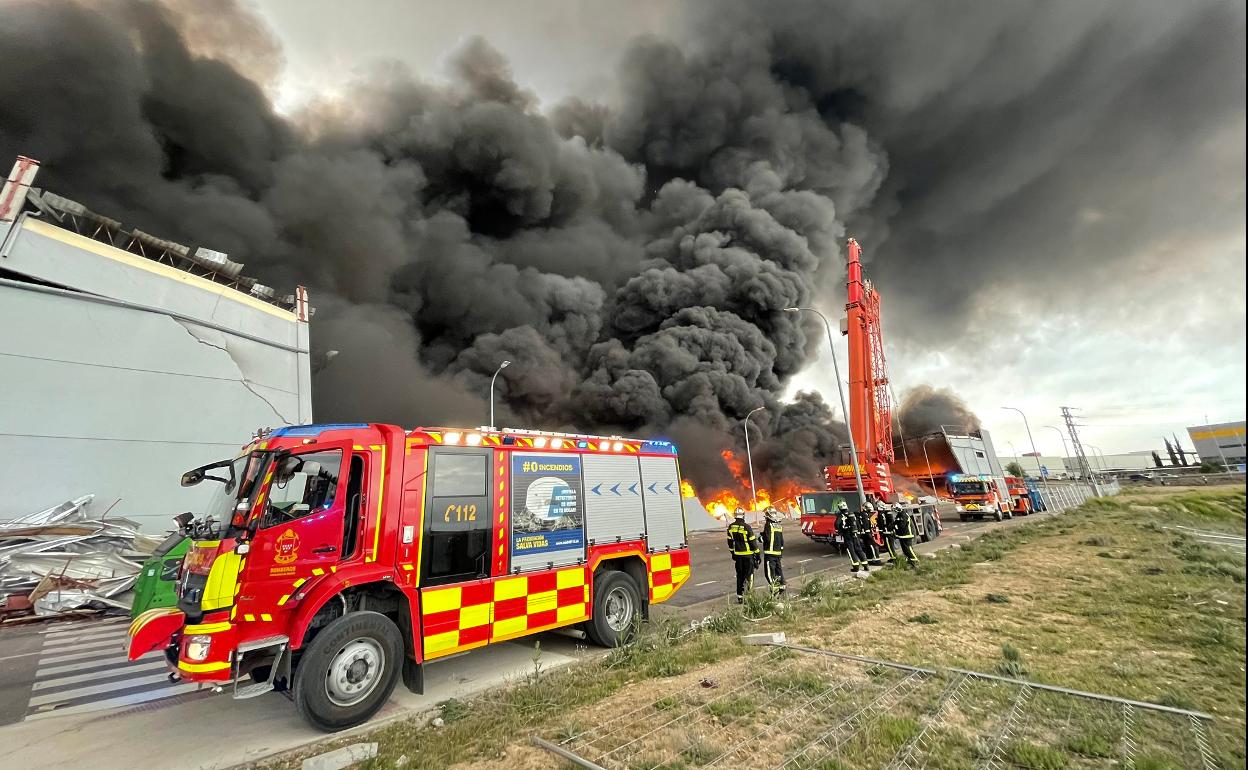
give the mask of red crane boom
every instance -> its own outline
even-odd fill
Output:
[[[846,320],[842,332],[849,337],[849,424],[852,440],[858,454],[864,490],[870,498],[888,499],[893,491],[890,464],[894,458],[892,434],[892,411],[882,337],[879,294],[870,281],[863,278],[860,245],[851,237],[848,244]],[[825,469],[829,489],[833,491],[851,491],[856,489],[852,466],[844,465]]]

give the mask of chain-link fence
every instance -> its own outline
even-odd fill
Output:
[[[804,648],[777,647],[729,666],[715,681],[688,674],[650,700],[600,704],[603,713],[590,724],[568,724],[548,738],[577,766],[610,770],[672,770],[678,768],[784,768],[794,770],[832,770],[869,767],[1088,768],[1178,767],[1211,770],[1217,766],[1209,741],[1210,716],[1196,712],[1063,689],[987,673],[956,670],[940,671]]]

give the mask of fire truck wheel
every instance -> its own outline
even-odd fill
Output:
[[[361,724],[371,718],[389,698],[399,678],[404,653],[402,638],[397,626],[388,618],[380,613],[363,611],[350,613],[334,620],[319,632],[304,652],[294,673],[293,697],[299,713],[312,725],[329,733]]]
[[[594,597],[591,619],[585,625],[586,634],[597,644],[606,647],[617,647],[629,641],[636,630],[635,618],[641,614],[641,603],[639,590],[635,582],[627,573],[607,570],[599,573],[594,579]]]
[[[1004,517],[1000,508],[998,506],[993,512],[993,519],[998,522],[1002,522]]]
[[[925,541],[930,542],[938,537],[940,530],[934,517],[926,513],[923,517],[923,532],[925,537]]]

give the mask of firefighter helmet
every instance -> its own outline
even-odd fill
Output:
[[[781,515],[775,507],[769,506],[765,511],[765,516],[766,520],[774,523],[781,521]]]
[[[903,504],[899,501],[898,501],[893,504],[893,510],[896,512],[903,512],[904,508]]]
[[[847,504],[844,500],[840,500],[837,505],[838,510],[844,512],[848,512],[849,509]]]

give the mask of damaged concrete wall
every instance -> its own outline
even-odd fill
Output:
[[[195,511],[210,489],[180,487],[179,476],[188,468],[236,454],[257,427],[312,422],[307,327],[294,314],[229,288],[27,217],[10,233],[0,232],[5,248],[0,258],[0,425],[0,520],[12,518],[91,492],[100,511],[120,499],[111,513],[138,521],[146,532],[169,530],[171,516],[185,510]]]

